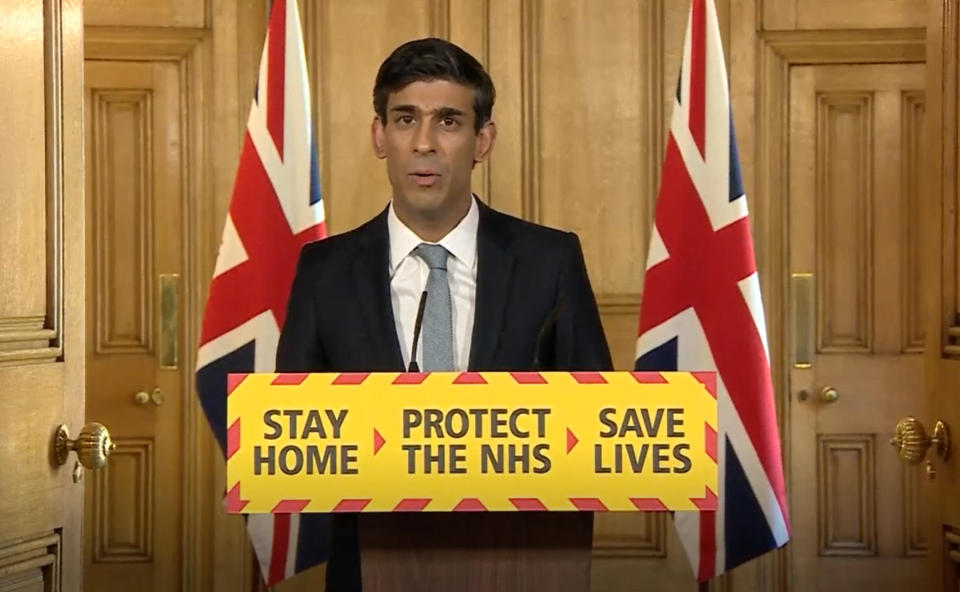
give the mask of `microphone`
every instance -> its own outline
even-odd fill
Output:
[[[559,314],[563,308],[565,303],[565,293],[560,293],[557,303],[547,316],[540,328],[535,345],[533,361],[533,366],[535,370],[541,370],[541,350],[543,346],[543,342],[548,330],[556,323]]]
[[[412,349],[409,360],[408,368],[408,372],[419,372],[419,366],[417,362],[417,347],[422,326],[423,318],[428,291],[424,290],[421,295],[414,327],[414,331]]]

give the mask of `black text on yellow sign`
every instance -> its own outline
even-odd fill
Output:
[[[299,511],[390,511],[398,509],[453,510],[468,502],[473,509],[503,510],[528,509],[572,510],[707,509],[716,498],[716,401],[711,392],[713,375],[612,373],[474,374],[441,373],[428,375],[369,374],[253,375],[233,379],[234,387],[228,399],[228,505],[232,511],[267,512],[294,508]]]

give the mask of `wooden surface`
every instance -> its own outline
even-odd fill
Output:
[[[840,2],[829,0],[764,0],[763,5],[764,27],[769,30],[790,29],[874,29],[908,27],[924,27],[926,22],[925,0],[844,0]]]
[[[0,590],[29,585],[47,590],[79,592],[82,563],[81,522],[82,483],[73,483],[74,454],[62,468],[53,462],[53,434],[59,424],[66,424],[75,437],[83,425],[83,292],[84,278],[81,128],[82,6],[75,2],[8,1],[0,2],[0,74],[16,91],[0,98],[0,124],[9,132],[0,143],[0,176],[5,180],[0,215],[0,331],[0,499]]]
[[[587,592],[590,588],[590,566],[593,516],[589,513],[501,513],[479,514],[469,513],[425,514],[379,514],[361,515],[358,519],[364,592],[401,592],[411,590],[461,590],[465,592],[496,590],[508,592],[551,590],[562,592]]]
[[[946,462],[928,453],[936,476],[930,484],[935,496],[927,514],[929,532],[931,536],[928,567],[936,585],[931,590],[951,591],[960,589],[960,467],[956,437],[960,430],[960,359],[957,336],[950,336],[950,330],[958,325],[958,288],[960,257],[956,233],[960,187],[957,183],[960,129],[957,117],[960,55],[958,51],[957,0],[930,0],[928,52],[930,62],[927,80],[928,98],[928,145],[930,157],[927,162],[924,186],[929,199],[924,201],[923,214],[928,230],[922,243],[925,267],[924,291],[927,307],[927,330],[931,338],[925,361],[928,411],[921,420],[929,432],[937,419],[942,420],[951,429],[954,440],[950,457]]]
[[[147,26],[204,27],[207,21],[209,2],[193,0],[154,0],[147,2],[136,0],[86,0],[84,7],[84,21],[87,25],[110,26]]]

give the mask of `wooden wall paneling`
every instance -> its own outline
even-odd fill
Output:
[[[152,171],[153,154],[151,137],[153,116],[151,94],[148,90],[97,90],[93,91],[93,124],[88,132],[97,151],[92,163],[95,168],[92,181],[95,186],[87,201],[93,202],[93,219],[88,230],[97,246],[98,261],[90,262],[95,274],[93,322],[97,329],[93,345],[97,353],[151,353],[153,349],[153,322],[154,298],[153,247],[154,209]]]
[[[211,0],[153,0],[146,2],[135,0],[85,0],[83,4],[84,10],[84,23],[88,26],[138,26],[191,27],[202,28],[208,24]]]
[[[903,512],[904,518],[902,547],[905,556],[926,556],[929,546],[927,536],[925,520],[926,509],[930,507],[929,486],[924,482],[927,478],[923,466],[903,465],[903,482],[904,490],[903,494],[904,506]]]
[[[335,234],[355,227],[371,218],[384,208],[390,199],[391,193],[383,163],[373,156],[368,129],[373,118],[372,90],[379,65],[395,47],[408,40],[428,36],[431,31],[433,3],[428,0],[398,3],[382,1],[359,3],[321,2],[320,14],[324,56],[323,79],[318,81],[323,115],[322,142],[328,152],[324,162],[323,181],[328,229]],[[357,44],[357,31],[363,31],[367,43]]]
[[[872,435],[857,435],[833,436],[819,435],[817,439],[818,451],[818,509],[820,552],[822,556],[851,555],[874,555],[877,549],[876,520],[874,442]]]
[[[760,23],[760,30],[792,30],[796,28],[797,14],[797,4],[796,0],[758,0],[761,5],[762,19]]]
[[[540,96],[542,91],[540,80],[543,26],[541,14],[543,9],[541,0],[522,0],[520,17],[521,39],[520,53],[521,69],[520,89],[521,95],[521,218],[536,222],[542,222],[541,213],[541,184],[542,168],[540,148],[542,143],[540,124],[541,112]]]
[[[667,536],[666,528],[673,528],[667,513],[645,512],[637,515],[638,519],[625,519],[626,515],[617,516],[615,520],[603,520],[602,529],[598,523],[598,533],[594,536],[593,558],[650,558],[657,559],[666,557],[667,552],[666,543]],[[594,519],[598,521],[602,516],[596,515]]]
[[[498,82],[491,70],[490,35],[492,29],[491,12],[492,0],[474,0],[454,2],[447,0],[434,0],[445,6],[447,22],[446,38],[461,47],[481,62],[490,74],[498,93],[497,101],[494,108],[494,121],[497,122],[499,133],[500,93],[506,90]],[[489,162],[478,164],[473,173],[472,186],[474,193],[481,197],[486,203],[490,203],[490,168]],[[502,146],[502,140],[498,140],[493,154],[497,154]],[[502,32],[500,28],[495,28],[499,41]]]
[[[901,336],[900,347],[902,352],[920,352],[924,350],[926,309],[921,292],[922,285],[921,266],[921,210],[923,166],[925,162],[926,138],[924,127],[926,114],[925,93],[918,91],[908,91],[901,94],[901,145],[902,162],[900,190],[901,204],[901,240],[904,245],[901,262]]]
[[[51,326],[56,314],[51,308],[60,278],[51,255],[62,249],[55,232],[47,232],[60,224],[55,213],[63,207],[59,184],[47,189],[53,171],[45,170],[49,162],[47,152],[62,147],[48,144],[45,126],[60,127],[50,110],[57,98],[46,96],[56,74],[46,69],[44,42],[38,42],[46,33],[45,12],[40,2],[2,6],[4,18],[18,18],[16,35],[6,23],[0,26],[5,35],[4,58],[0,64],[0,74],[17,92],[4,95],[0,112],[0,124],[15,141],[5,141],[0,149],[0,177],[10,181],[2,196],[4,207],[0,214],[0,288],[5,296],[0,301],[0,367],[21,364],[36,357],[52,362],[59,354],[48,347],[55,334]],[[19,535],[21,526],[45,528],[44,521],[18,520],[14,512],[29,503],[28,494],[49,488],[49,475],[34,472],[0,483],[0,499],[8,502],[7,508],[0,506],[0,522],[9,521],[9,537]],[[11,470],[13,463],[34,462],[40,467],[47,456],[46,448],[35,444],[36,436],[15,429],[13,434],[4,434],[9,443],[19,436],[25,447],[10,446],[0,452],[2,466]],[[8,418],[17,412],[27,413],[27,407],[15,399],[27,393],[11,393],[0,399]],[[59,491],[41,497],[39,504],[56,503]],[[56,421],[56,413],[41,410],[40,420]],[[46,383],[56,385],[56,376],[49,376]],[[51,525],[60,518],[46,515]],[[53,282],[47,282],[48,274],[53,276]],[[10,375],[0,374],[0,381]]]
[[[0,452],[0,590],[18,588],[78,591],[82,567],[82,489],[74,483],[70,464],[61,469],[51,465],[51,436],[56,425],[66,422],[74,434],[83,421],[84,284],[82,155],[82,12],[78,3],[32,1],[4,2],[0,8],[0,35],[3,39],[0,74],[14,92],[6,93],[0,101],[0,120],[8,134],[0,146],[0,174],[6,183],[0,217],[0,289],[4,294],[0,308],[0,431],[4,439]]]
[[[939,266],[927,270],[927,277],[932,280],[926,285],[936,287],[938,294],[927,302],[936,302],[939,309],[936,324],[931,320],[929,336],[937,335],[940,341],[935,345],[951,358],[960,357],[960,315],[960,272],[956,218],[957,198],[957,134],[951,132],[941,133],[942,130],[956,130],[958,122],[958,31],[957,15],[959,7],[957,0],[930,0],[929,59],[928,94],[930,124],[926,130],[932,173],[925,176],[926,188],[933,195],[937,195],[939,206],[935,209],[928,209],[928,222],[946,220],[952,223],[939,223],[939,230],[936,234],[936,243],[928,246],[936,249]],[[933,551],[938,551],[942,541],[936,536]],[[933,261],[929,255],[924,260]],[[927,369],[932,373],[936,367]]]
[[[874,315],[877,319],[889,319],[889,323],[875,321],[873,351],[880,354],[918,353],[923,351],[922,342],[912,347],[906,346],[911,324],[915,335],[923,313],[917,294],[922,289],[918,251],[920,231],[918,197],[919,172],[917,162],[919,143],[914,139],[924,122],[924,92],[923,67],[907,66],[900,72],[896,72],[897,67],[885,76],[879,72],[884,67],[870,66],[865,70],[877,70],[877,89],[874,94],[875,128],[875,184],[873,189],[875,206],[874,237],[889,237],[875,242],[874,289],[876,293]],[[900,166],[881,166],[880,163],[895,163]]]
[[[59,534],[50,532],[19,540],[0,548],[0,592],[42,592],[48,590],[60,590],[62,581],[61,552],[61,540]]]
[[[817,103],[816,164],[815,208],[816,224],[817,267],[818,350],[823,351],[872,351],[872,312],[873,308],[872,271],[872,182],[874,174],[872,153],[873,143],[873,103],[871,93],[820,93]]]
[[[530,48],[524,37],[530,34],[529,22],[521,17],[529,12],[523,3],[512,0],[488,0],[489,30],[497,32],[495,36],[489,38],[486,66],[496,87],[497,95],[493,116],[498,128],[497,142],[486,167],[489,183],[486,195],[480,195],[494,208],[516,216],[523,216],[525,192],[523,176],[525,155],[524,148],[524,137],[528,130],[523,117],[526,79],[530,71],[523,68],[525,52]],[[463,26],[458,24],[452,30],[454,34]]]
[[[539,106],[531,115],[539,129],[539,150],[533,150],[540,171],[539,187],[532,191],[528,212],[533,219],[546,225],[576,231],[581,237],[594,291],[603,294],[638,293],[643,278],[635,263],[645,260],[646,247],[640,240],[650,222],[645,202],[651,197],[641,195],[637,189],[648,187],[649,164],[642,153],[645,142],[640,141],[656,123],[647,121],[643,102],[644,62],[641,58],[647,31],[641,30],[643,11],[636,2],[610,2],[604,12],[598,12],[582,2],[544,2],[540,8],[541,39],[538,64]],[[537,180],[534,172],[527,181]]]
[[[960,590],[960,530],[948,527],[943,527],[943,538],[942,542],[944,553],[943,563],[945,564],[943,570],[943,581],[944,591],[954,587]]]
[[[43,174],[26,175],[21,172],[43,165],[47,158],[47,145],[44,126],[36,123],[48,121],[46,91],[50,75],[37,76],[37,72],[45,72],[44,46],[32,40],[44,34],[44,15],[41,5],[22,6],[19,16],[24,39],[9,39],[3,51],[10,65],[0,69],[8,85],[18,90],[4,99],[4,107],[0,112],[0,125],[18,142],[6,144],[0,156],[0,178],[15,180],[4,194],[4,209],[11,214],[0,218],[0,283],[5,296],[0,302],[0,363],[28,360],[53,360],[59,352],[50,347],[58,332],[51,322],[57,317],[47,306],[53,303],[60,279],[59,274],[49,269],[54,262],[47,232],[57,226],[56,213],[61,206],[50,201],[61,197],[46,192],[47,180]],[[48,270],[53,280],[53,285],[47,285]]]
[[[768,30],[789,30],[804,29],[808,30],[875,29],[906,27],[926,27],[926,11],[925,0],[846,0],[839,2],[832,0],[763,0],[763,29]]]
[[[107,465],[94,473],[90,485],[93,489],[94,510],[92,523],[85,527],[92,530],[93,561],[100,563],[150,562],[153,558],[153,546],[154,514],[153,493],[154,459],[152,439],[116,438],[116,447]]]
[[[451,12],[453,8],[451,5],[451,0],[429,0],[429,26],[427,36],[445,39],[449,39],[452,24],[451,17]]]

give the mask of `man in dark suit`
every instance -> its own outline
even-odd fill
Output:
[[[480,202],[469,190],[473,165],[488,158],[497,137],[491,115],[495,94],[492,82],[478,61],[458,47],[440,39],[424,39],[400,45],[380,67],[374,89],[375,116],[370,130],[376,156],[385,160],[392,189],[392,201],[378,217],[349,232],[307,245],[301,255],[278,348],[277,371],[294,372],[404,371],[414,355],[423,370],[608,370],[613,367],[578,239],[574,234],[551,229],[499,213]],[[361,589],[355,515],[334,517],[327,577],[327,592]],[[413,352],[414,325],[422,293],[426,292],[420,346]],[[330,517],[312,516],[311,521],[330,521]]]

